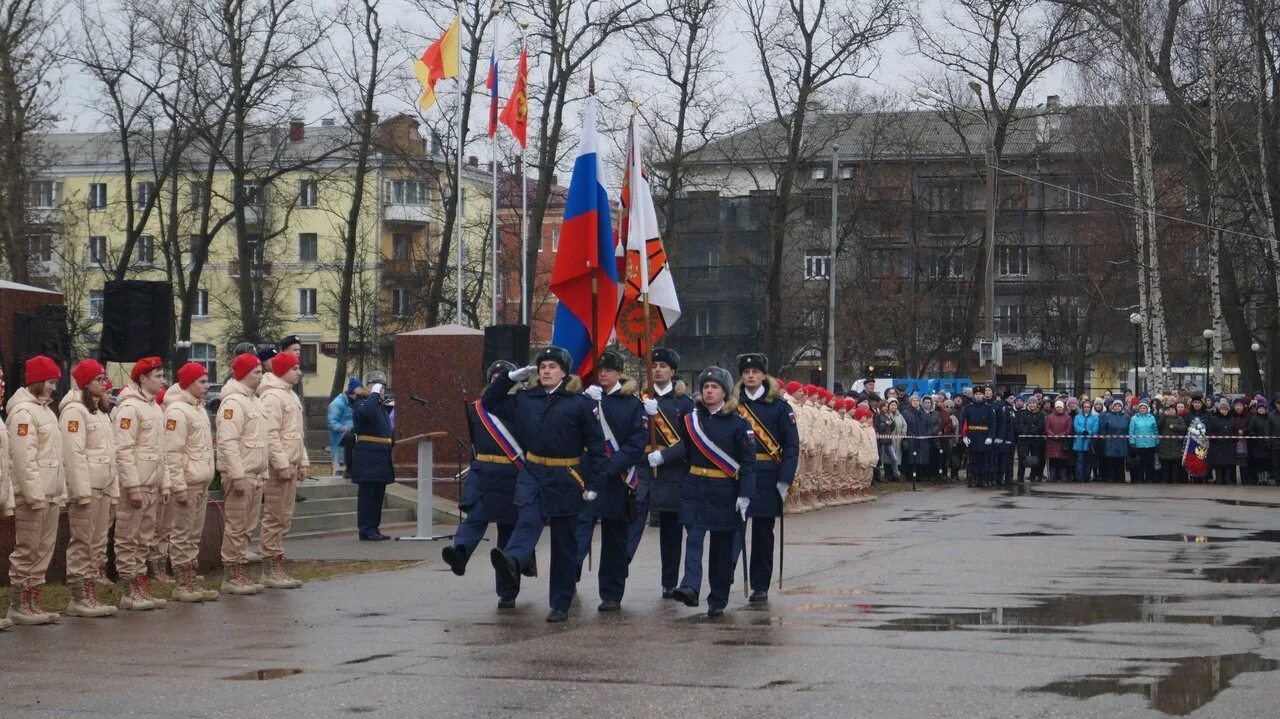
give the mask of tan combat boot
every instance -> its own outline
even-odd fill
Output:
[[[95,577],[95,579],[98,584],[107,585],[111,583],[107,572],[107,565],[104,563],[98,565]]]
[[[155,609],[157,605],[146,596],[143,584],[144,575],[135,575],[126,579],[122,577],[122,594],[119,607],[122,609],[139,611]]]
[[[31,589],[10,587],[10,606],[6,617],[15,624],[24,625],[37,625],[49,623],[49,619],[38,610],[34,611],[30,605]]]
[[[42,600],[43,583],[30,588],[29,603],[30,612],[44,616],[47,623],[56,623],[61,617],[59,613],[46,611],[43,607]]]
[[[170,574],[167,568],[167,561],[164,559],[155,559],[146,561],[153,581],[158,583],[173,584],[175,581],[174,577]]]
[[[175,567],[176,583],[173,591],[172,598],[180,602],[189,603],[198,603],[204,601],[204,593],[195,587],[194,572],[189,565]]]
[[[103,616],[115,616],[118,612],[117,607],[104,603],[99,599],[98,590],[100,583],[96,578],[85,579],[85,595],[90,607],[103,609],[108,613]]]
[[[153,603],[156,608],[162,608],[166,606],[168,600],[154,595],[151,586],[152,580],[150,576],[145,573],[141,575],[141,586],[144,597],[149,601]]]
[[[71,599],[65,611],[66,616],[71,616],[92,618],[110,616],[114,614],[116,609],[100,604],[94,595],[93,586],[93,581],[89,579],[80,581],[74,580],[67,583],[71,593]]]
[[[245,564],[234,564],[226,567],[227,576],[220,588],[222,592],[235,595],[250,595],[258,593],[260,590],[253,584],[249,582],[245,576]]]
[[[302,587],[302,582],[288,576],[285,570],[284,555],[277,555],[263,559],[262,583],[268,588],[283,589],[290,589]]]

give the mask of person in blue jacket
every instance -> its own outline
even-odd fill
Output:
[[[601,548],[598,576],[600,602],[598,612],[620,611],[630,560],[627,544],[628,530],[638,513],[638,492],[647,490],[636,467],[645,460],[644,451],[648,433],[644,405],[637,395],[638,383],[624,375],[624,360],[621,354],[607,349],[601,355],[597,377],[600,383],[587,388],[584,394],[597,406],[602,432],[607,427],[605,477],[598,497],[585,505],[579,518],[576,532],[578,576],[592,541],[596,520],[601,523]]]
[[[456,575],[463,576],[468,562],[492,522],[497,525],[497,546],[506,548],[515,527],[518,512],[514,502],[518,462],[524,459],[519,445],[512,443],[513,436],[499,419],[481,416],[474,403],[469,403],[466,408],[473,454],[459,506],[467,514],[454,535],[452,544],[443,548],[442,557]],[[499,609],[513,608],[520,588],[519,576],[512,583],[499,573],[494,574]],[[513,363],[498,359],[488,367],[485,374],[486,384],[516,369]]]
[[[729,394],[734,382],[726,369],[712,366],[703,370],[697,380],[699,397],[695,411],[687,416],[683,424],[681,441],[690,469],[682,491],[680,518],[688,533],[685,551],[685,574],[673,596],[692,608],[698,606],[702,577],[702,553],[704,537],[710,532],[708,571],[708,617],[721,617],[727,604],[734,571],[733,539],[745,518],[756,491],[755,462],[756,444],[749,425],[737,412],[737,398]],[[660,452],[648,455],[651,467],[663,457]]]
[[[660,578],[663,599],[674,598],[673,591],[678,582],[684,536],[684,530],[679,518],[681,492],[689,465],[681,444],[680,434],[685,416],[694,410],[694,400],[688,395],[685,383],[674,379],[680,363],[680,355],[671,348],[654,348],[653,353],[652,384],[645,392],[644,403],[653,444],[646,446],[646,456],[659,451],[663,458],[659,466],[651,467],[648,461],[641,463],[642,485],[648,489],[639,495],[638,516],[629,529],[628,551],[630,556],[634,556],[645,527],[645,519],[650,510],[657,514],[660,546]]]
[[[1110,402],[1110,410],[1100,417],[1098,431],[1102,438],[1102,481],[1119,483],[1124,481],[1125,466],[1129,451],[1129,418],[1124,412],[1122,399],[1116,398]]]
[[[365,384],[369,391],[369,396],[359,401],[353,409],[353,443],[351,481],[358,485],[357,506],[358,537],[363,541],[384,541],[390,539],[379,530],[386,486],[396,481],[392,461],[393,431],[389,416],[384,406],[386,379],[382,372],[374,371],[366,376]]]
[[[342,443],[344,435],[352,429],[353,425],[355,394],[356,390],[363,385],[358,377],[349,377],[345,392],[334,397],[328,406],[327,413],[327,428],[329,432],[332,472],[335,477],[342,477],[345,467]]]
[[[738,358],[740,379],[732,394],[738,401],[738,413],[746,419],[752,430],[756,445],[755,461],[756,485],[749,513],[751,528],[749,565],[750,604],[766,603],[773,569],[776,519],[782,514],[785,497],[794,481],[799,458],[799,439],[796,419],[789,403],[782,398],[783,387],[777,379],[768,376],[768,357],[761,353],[743,354]],[[742,536],[735,536],[733,562],[735,566],[742,550]]]
[[[548,623],[565,622],[575,593],[577,552],[575,528],[584,503],[596,499],[603,487],[606,464],[603,435],[594,403],[581,393],[581,379],[569,374],[574,362],[568,350],[551,345],[536,354],[535,364],[497,376],[481,395],[482,406],[505,422],[524,449],[524,462],[517,475],[514,502],[518,509],[517,524],[507,545],[491,550],[490,559],[502,580],[513,584],[523,569],[532,566],[537,543],[546,525],[551,529],[551,551]],[[512,387],[537,373],[536,386],[511,393]]]
[[[1099,431],[1099,415],[1093,411],[1093,406],[1091,402],[1086,401],[1080,404],[1080,412],[1073,418],[1073,430],[1075,437],[1072,448],[1076,455],[1076,481],[1083,483],[1092,481],[1094,470],[1094,457],[1093,442]]]
[[[1137,465],[1131,473],[1131,480],[1136,483],[1154,483],[1156,479],[1155,472],[1155,458],[1159,441],[1158,437],[1157,420],[1147,399],[1143,398],[1137,405],[1136,413],[1129,420],[1129,444],[1137,454]]]

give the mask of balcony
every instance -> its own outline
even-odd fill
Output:
[[[62,211],[60,207],[32,207],[27,209],[27,214],[32,225],[50,225],[61,224],[62,218]]]
[[[248,225],[262,225],[267,215],[265,204],[259,203],[247,204],[244,209],[245,220]]]
[[[267,262],[255,263],[252,268],[254,276],[261,277],[270,275],[272,271],[272,263]],[[239,278],[240,273],[240,260],[231,260],[228,264],[228,272],[230,276]]]
[[[384,208],[384,220],[388,222],[415,224],[426,224],[429,220],[429,206],[425,204],[386,204]]]

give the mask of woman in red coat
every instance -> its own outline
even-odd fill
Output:
[[[1047,437],[1045,447],[1045,456],[1050,466],[1049,481],[1066,482],[1069,478],[1069,456],[1068,447],[1072,430],[1072,418],[1065,412],[1065,405],[1061,400],[1054,403],[1053,413],[1047,418],[1045,425],[1045,433]]]

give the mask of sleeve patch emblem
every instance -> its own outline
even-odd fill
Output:
[[[234,411],[235,410],[227,408],[229,409],[224,409],[223,414],[223,418],[229,420],[233,419]]]
[[[128,430],[131,428],[131,418],[127,417],[122,417],[119,425],[121,429]]]
[[[177,426],[176,419],[166,419],[166,430],[171,431],[176,430]]]
[[[16,432],[18,436],[27,436],[29,432],[29,425],[25,423],[20,423],[17,427],[17,432]]]
[[[79,428],[79,422],[74,420],[69,420],[67,424],[67,431],[70,433],[77,433]]]

